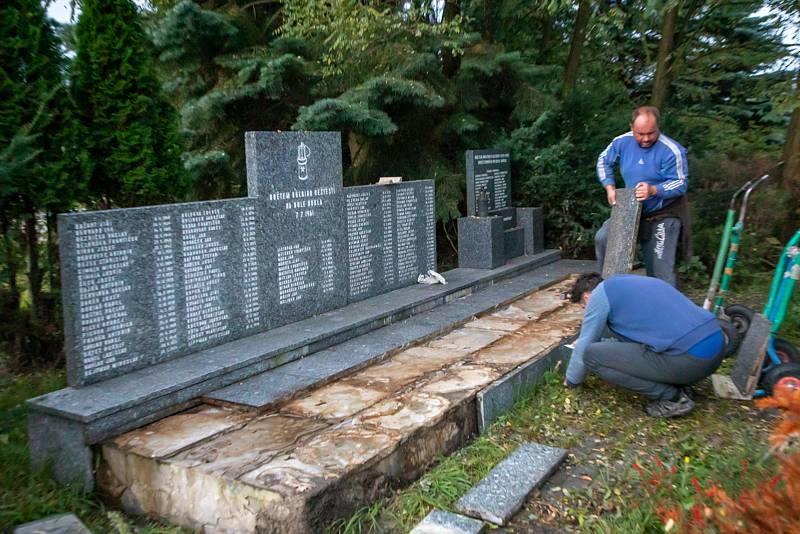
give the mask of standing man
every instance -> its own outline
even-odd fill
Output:
[[[642,217],[639,230],[639,241],[642,247],[647,275],[659,278],[676,288],[675,260],[679,239],[685,259],[691,257],[690,242],[690,223],[686,193],[688,182],[688,169],[685,149],[679,143],[660,132],[660,111],[651,106],[641,106],[632,111],[631,131],[615,138],[598,157],[596,166],[598,178],[606,191],[609,205],[614,205],[616,201],[616,185],[613,165],[619,161],[620,172],[627,188],[635,188],[636,199],[642,203]],[[602,272],[608,237],[609,220],[606,220],[595,236],[596,257]]]
[[[585,273],[577,279],[570,293],[572,302],[580,302],[585,308],[581,330],[566,371],[565,386],[575,387],[582,383],[588,370],[595,372],[606,381],[641,394],[650,399],[645,411],[652,417],[675,417],[691,412],[694,404],[689,386],[712,374],[723,360],[725,344],[724,334],[715,316],[692,302],[673,287],[659,279],[634,275],[615,275],[603,281],[598,273]],[[607,328],[616,339],[603,340]]]

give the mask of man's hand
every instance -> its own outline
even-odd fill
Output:
[[[607,199],[610,206],[614,206],[616,203],[616,190],[614,185],[606,185],[605,188],[607,192]]]
[[[644,201],[649,198],[656,196],[657,190],[655,186],[647,184],[646,182],[640,182],[636,185],[635,192],[635,196],[638,201]]]

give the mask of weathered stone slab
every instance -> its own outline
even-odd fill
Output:
[[[409,534],[479,534],[484,531],[484,523],[474,519],[438,509],[430,512]]]
[[[425,394],[412,391],[399,397],[387,399],[375,405],[360,413],[352,422],[356,425],[371,425],[375,427],[401,433],[406,436],[423,425],[432,425],[439,421],[452,404],[443,397]]]
[[[307,396],[290,402],[281,408],[282,413],[305,417],[317,417],[327,419],[337,419],[350,416],[374,404],[386,396],[386,392],[375,389],[354,386],[337,382],[316,390]]]
[[[466,155],[467,195],[467,216],[477,216],[477,196],[481,189],[485,187],[488,193],[488,204],[490,212],[511,206],[511,188],[510,155],[509,151],[487,149],[483,150],[467,150]]]
[[[457,502],[455,508],[463,514],[483,519],[497,525],[503,525],[518,511],[528,494],[551,474],[563,460],[566,454],[566,450],[532,443],[527,443],[522,445],[498,465],[480,482]]]
[[[142,429],[127,433],[117,438],[113,442],[116,447],[147,458],[163,458],[168,457],[196,444],[222,433],[243,425],[253,417],[226,409],[210,407],[201,407],[161,420]]]
[[[287,416],[278,414],[271,414],[252,419],[245,425],[230,432],[226,432],[183,451],[170,458],[170,464],[199,470],[207,474],[234,479],[271,460],[280,454],[285,453],[302,441],[328,427],[326,423],[317,420]]]
[[[616,189],[616,204],[612,209],[609,228],[608,239],[602,274],[603,278],[607,278],[615,274],[625,274],[631,271],[635,255],[641,207],[641,203],[636,200],[634,188]]]
[[[72,513],[68,513],[49,517],[41,520],[23,524],[15,527],[13,534],[92,534],[84,524]]]
[[[452,403],[458,403],[473,397],[477,392],[498,377],[499,373],[488,366],[470,365],[455,365],[425,381],[417,390],[423,393],[445,397]]]
[[[513,332],[518,330],[523,327],[526,323],[522,321],[510,320],[488,315],[470,322],[465,325],[470,328],[477,329],[495,330],[505,332]]]
[[[757,385],[769,341],[772,324],[767,318],[760,313],[756,313],[740,346],[730,375],[732,380],[742,395],[752,395]]]
[[[447,349],[476,351],[483,348],[504,336],[505,332],[491,331],[480,329],[462,328],[428,343],[428,347]]]
[[[572,351],[562,344],[546,353],[522,365],[478,393],[477,398],[477,409],[479,432],[483,433],[498,418],[509,411],[517,400],[540,382],[543,376],[548,370],[552,369],[560,362],[565,365]],[[488,363],[487,359],[481,358],[475,360],[480,363]]]
[[[486,269],[494,269],[504,264],[506,260],[504,248],[504,235],[502,218],[496,217],[463,217],[458,219],[459,263],[459,268]]]

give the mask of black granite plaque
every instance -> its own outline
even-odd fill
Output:
[[[349,274],[349,301],[356,301],[416,282],[417,275],[436,268],[435,237],[435,218],[432,180],[423,180],[394,185],[377,185],[345,188],[346,202]]]
[[[272,296],[269,314],[271,326],[277,326],[343,306],[347,301],[348,274],[347,269],[347,241],[344,198],[342,190],[342,172],[340,134],[336,132],[247,132],[246,139],[248,186],[249,196],[258,198],[260,227],[265,228],[262,257],[267,269],[267,293]]]
[[[394,185],[352,188],[347,194],[342,186],[340,133],[266,133],[246,133],[249,198],[59,215],[59,224],[68,380],[71,386],[84,385],[318,314],[356,301],[416,282],[417,275],[436,268],[434,186],[430,179]]]
[[[467,193],[467,216],[477,216],[477,196],[482,187],[486,187],[488,194],[489,213],[511,207],[511,193],[510,152],[500,150],[467,150],[466,155]]]
[[[249,199],[231,200],[67,214],[59,216],[59,226],[68,378],[71,386],[89,383],[258,331],[267,326],[256,248],[256,201]]]

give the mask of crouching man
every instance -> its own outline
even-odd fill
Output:
[[[690,412],[694,406],[689,386],[712,374],[722,362],[725,341],[722,331],[714,315],[693,303],[669,284],[657,278],[632,275],[615,275],[604,281],[598,273],[586,273],[578,278],[571,292],[571,300],[582,304],[585,308],[581,330],[567,369],[565,384],[573,388],[583,382],[587,371],[594,372],[606,381],[639,393],[650,399],[645,411],[652,417],[676,417]],[[609,336],[607,328],[616,339],[606,340]]]

